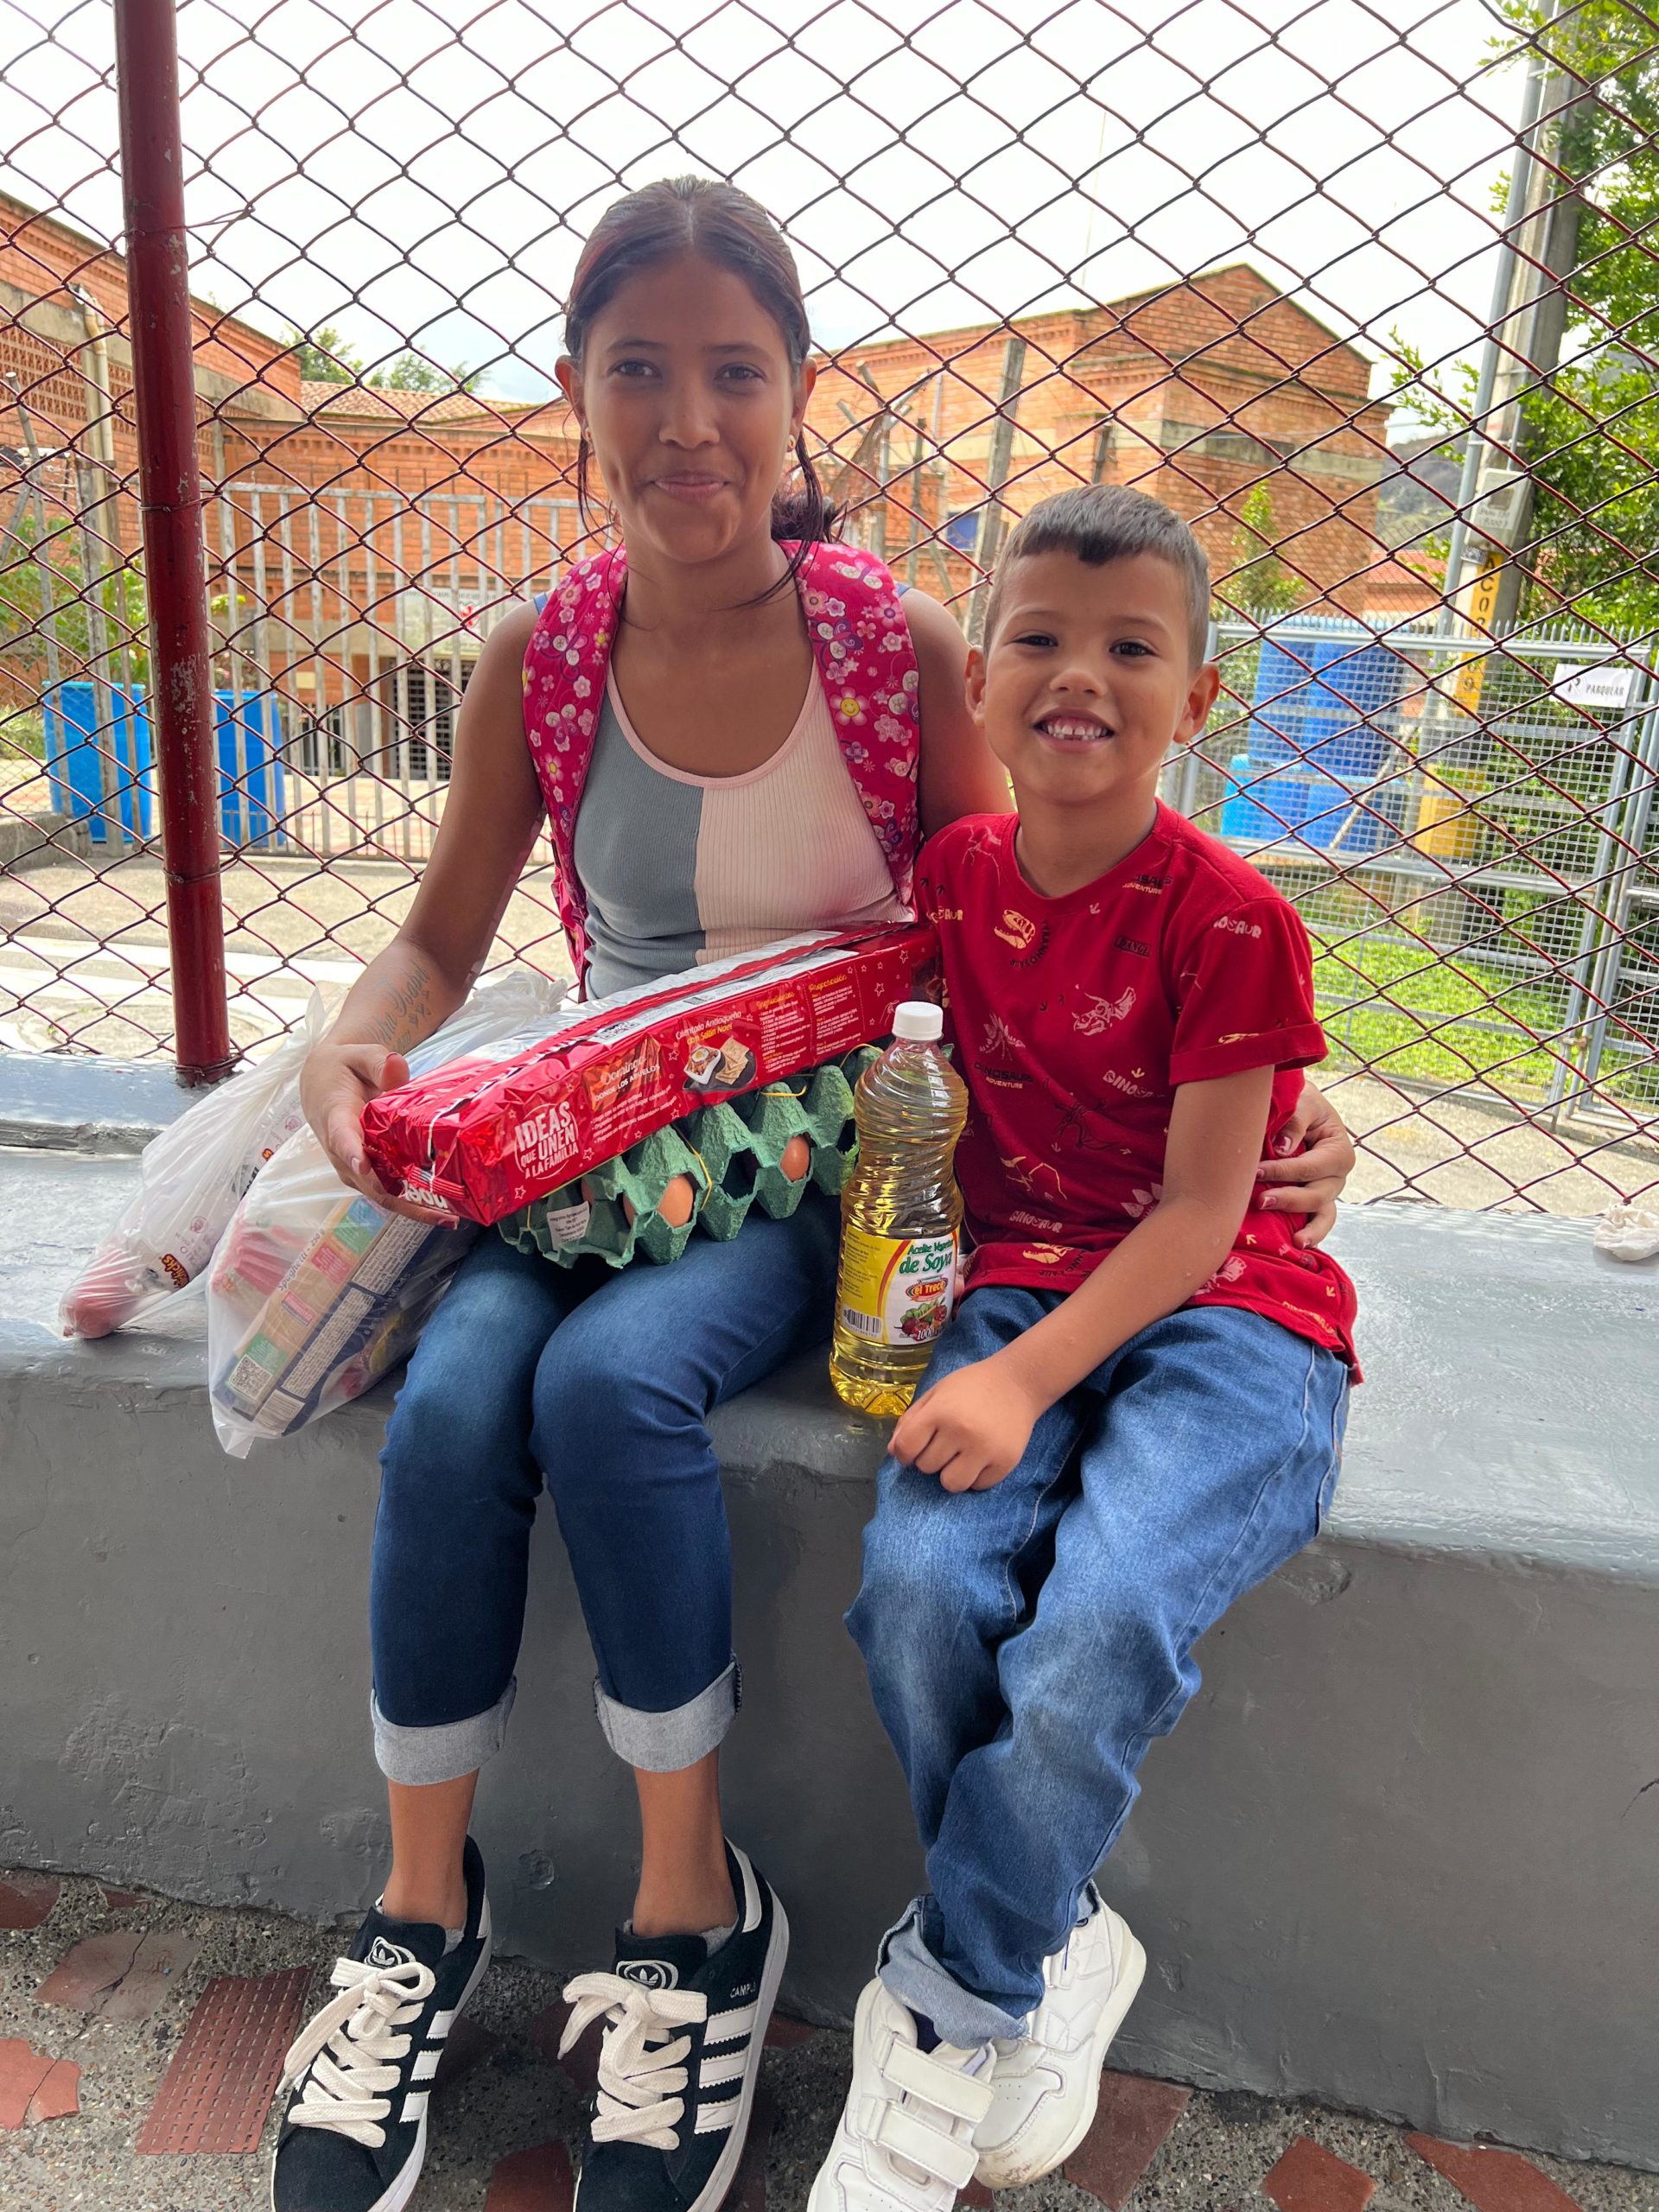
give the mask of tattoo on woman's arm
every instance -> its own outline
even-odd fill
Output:
[[[387,1007],[369,1027],[372,1040],[395,1051],[426,1035],[431,1010],[432,979],[429,972],[420,961],[413,961],[407,976],[386,987]]]

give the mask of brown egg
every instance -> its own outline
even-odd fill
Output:
[[[779,1162],[780,1172],[790,1181],[802,1181],[810,1171],[811,1161],[810,1145],[805,1135],[798,1134],[790,1139],[784,1148]]]
[[[657,1204],[657,1210],[667,1224],[676,1228],[685,1225],[691,1218],[694,1209],[695,1192],[692,1180],[689,1175],[680,1174],[671,1179]]]
[[[584,1176],[581,1179],[580,1188],[582,1197],[591,1205],[601,1202],[601,1195],[592,1176]]]
[[[691,1178],[682,1173],[670,1179],[654,1209],[669,1226],[677,1228],[690,1222],[694,1211],[695,1191]],[[625,1193],[620,1202],[626,1220],[632,1227],[637,1217],[637,1210]]]

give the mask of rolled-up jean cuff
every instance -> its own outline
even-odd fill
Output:
[[[671,1772],[690,1766],[717,1748],[728,1732],[741,1701],[741,1674],[734,1657],[725,1671],[693,1699],[669,1711],[650,1712],[626,1707],[609,1697],[596,1681],[594,1688],[595,1710],[601,1729],[612,1749],[630,1766],[650,1772]]]
[[[453,1780],[478,1770],[500,1750],[516,1694],[516,1679],[512,1679],[494,1707],[459,1721],[427,1726],[405,1726],[388,1721],[372,1695],[372,1710],[375,1756],[379,1769],[388,1780],[406,1786],[423,1786]]]
[[[881,1940],[877,1973],[885,1987],[912,2012],[928,2018],[942,2040],[960,2049],[974,2050],[994,2039],[1020,2039],[1027,2033],[1027,2019],[1013,2015],[963,1986],[941,1965],[926,1943],[924,1934],[925,1900],[918,1898]]]

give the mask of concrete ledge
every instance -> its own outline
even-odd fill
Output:
[[[1205,1687],[1173,1738],[1151,1751],[1142,1796],[1106,1879],[1146,1942],[1154,1967],[1117,2052],[1122,2064],[1206,2085],[1313,2096],[1434,2130],[1659,2168],[1659,2024],[1651,1993],[1659,1935],[1659,1744],[1653,1692],[1659,1673],[1659,1272],[1597,1262],[1586,1226],[1374,1205],[1344,1216],[1338,1249],[1359,1281],[1370,1382],[1356,1402],[1345,1476],[1325,1540],[1233,1612],[1204,1646]],[[365,1574],[384,1402],[363,1403],[238,1465],[219,1454],[206,1416],[200,1343],[149,1335],[78,1347],[16,1319],[0,1322],[0,1654],[9,1703],[0,1860],[87,1871],[206,1901],[252,1900],[320,1916],[361,1908],[374,1891],[385,1834],[366,1724]],[[853,1591],[879,1433],[835,1407],[816,1359],[744,1395],[716,1417],[735,1545],[746,1703],[727,1757],[731,1822],[785,1891],[796,1931],[789,1999],[818,2018],[845,2018],[882,1928],[917,1879],[902,1791],[839,1618]],[[505,1948],[565,1966],[592,1963],[628,1889],[632,1791],[592,1719],[589,1656],[556,1529],[540,1525],[511,1743],[484,1781],[478,1821]],[[89,1238],[87,1174],[102,1217],[121,1166],[11,1158],[0,1185],[29,1215],[31,1307],[17,1279],[4,1306],[41,1314]]]
[[[16,872],[31,865],[44,866],[71,855],[84,855],[91,848],[85,830],[60,813],[50,812],[0,817],[0,868]]]
[[[137,1155],[160,1130],[190,1106],[193,1095],[180,1085],[170,1065],[118,1061],[93,1056],[61,1055],[9,1050],[0,1053],[0,1147],[46,1150],[70,1155],[102,1154]],[[65,1243],[66,1256],[72,1256],[76,1247],[71,1240]],[[82,1254],[92,1241],[90,1233],[81,1239]]]

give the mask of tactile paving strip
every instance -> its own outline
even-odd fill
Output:
[[[257,2149],[281,2074],[283,2060],[302,2023],[311,1970],[301,1967],[258,1977],[224,1976],[212,1980],[197,2004],[135,2145],[139,2154],[245,2153]]]

